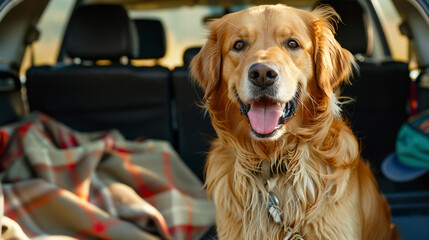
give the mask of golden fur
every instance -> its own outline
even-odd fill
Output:
[[[266,190],[259,172],[262,160],[268,160],[274,168],[285,165],[288,172],[274,175],[272,181],[276,182],[273,192],[279,199],[284,225],[300,232],[305,240],[320,239],[394,239],[398,237],[390,222],[390,210],[384,198],[379,195],[376,182],[367,164],[360,161],[359,146],[353,133],[340,117],[339,106],[332,90],[351,75],[354,62],[352,55],[335,40],[332,22],[338,17],[333,9],[325,6],[310,12],[281,5],[264,5],[227,15],[211,23],[209,27],[210,32],[207,42],[191,64],[192,73],[205,92],[205,102],[218,138],[213,142],[206,163],[206,187],[213,198],[217,209],[216,221],[219,239],[283,239],[284,231],[269,218],[266,207],[268,197],[260,197]],[[282,75],[283,99],[291,99],[296,91],[301,92],[296,113],[287,123],[282,125],[275,136],[266,139],[252,136],[248,120],[240,113],[240,107],[236,95],[246,101],[246,76],[250,65],[257,62],[273,62],[278,65]],[[300,49],[291,50],[284,46],[284,40],[292,37],[299,41]],[[247,44],[242,51],[232,51],[233,45],[237,39],[245,39]]]

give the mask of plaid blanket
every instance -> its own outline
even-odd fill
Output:
[[[100,133],[80,133],[70,129],[45,115],[35,113],[25,121],[0,128],[0,167],[1,189],[3,193],[5,220],[17,223],[28,237],[38,239],[56,235],[57,239],[198,239],[214,222],[214,208],[202,188],[202,184],[185,165],[169,144],[163,141],[147,140],[140,142],[126,141],[116,130]],[[3,232],[7,232],[7,225],[3,224]]]

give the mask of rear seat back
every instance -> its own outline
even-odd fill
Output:
[[[171,124],[169,70],[161,66],[149,67],[137,67],[119,64],[120,58],[124,56],[131,58],[137,57],[137,37],[133,24],[122,7],[114,5],[89,5],[79,7],[73,15],[68,28],[65,40],[65,52],[69,57],[81,59],[84,64],[67,65],[60,63],[55,66],[43,66],[30,68],[27,73],[27,91],[30,110],[35,111],[42,111],[69,126],[80,131],[94,131],[115,128],[121,131],[127,139],[133,139],[141,136],[172,141]],[[95,61],[101,59],[107,59],[112,61],[111,65],[103,66],[92,64],[87,66],[86,61]],[[152,49],[151,45],[143,45],[142,49]]]
[[[342,95],[353,98],[354,102],[347,104],[343,107],[346,117],[350,119],[352,128],[356,135],[362,142],[362,156],[370,161],[377,170],[380,165],[382,160],[395,150],[396,136],[400,127],[406,120],[408,116],[406,111],[409,94],[409,82],[408,67],[406,64],[397,62],[385,62],[377,64],[359,62],[360,71],[359,75],[352,79],[352,85],[343,87]]]
[[[342,96],[352,97],[354,101],[343,106],[345,117],[350,120],[352,129],[362,144],[362,156],[370,161],[372,166],[377,170],[382,160],[390,153],[394,151],[396,135],[401,125],[406,121],[407,117],[406,107],[409,95],[409,87],[410,81],[408,67],[406,63],[391,61],[375,62],[361,61],[362,57],[371,56],[372,52],[372,41],[368,32],[369,17],[358,1],[352,0],[330,0],[321,2],[331,5],[340,15],[343,23],[339,23],[336,37],[342,46],[352,52],[355,56],[359,56],[358,60],[359,72],[355,73],[350,85],[345,83],[342,87]]]
[[[197,84],[191,80],[189,69],[189,64],[193,57],[199,52],[200,48],[196,47],[197,48],[191,48],[186,50],[183,58],[184,66],[175,68],[172,73],[172,80],[177,111],[178,137],[178,150],[182,158],[198,177],[203,178],[203,173],[206,155],[209,149],[209,142],[215,137],[215,133],[210,121],[208,114],[205,117],[204,110],[198,105],[204,95],[203,92]]]

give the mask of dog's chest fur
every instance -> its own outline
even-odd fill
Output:
[[[250,171],[240,162],[240,158],[235,158],[225,146],[214,144],[220,148],[214,147],[208,159],[208,172],[206,184],[213,195],[217,210],[217,222],[220,239],[283,239],[284,231],[281,226],[273,221],[269,216],[267,205],[268,197],[268,191],[266,185],[266,181],[262,179],[260,173]],[[324,233],[322,237],[308,236],[304,239],[353,239],[353,236],[342,236],[341,231],[335,232],[335,222],[325,223],[320,213],[327,212],[327,208],[353,208],[353,201],[344,206],[333,203],[343,199],[333,199],[338,192],[347,190],[346,186],[349,181],[350,173],[344,174],[342,181],[332,181],[320,178],[320,174],[331,174],[331,168],[324,166],[317,166],[319,171],[307,171],[316,167],[307,165],[315,162],[307,153],[307,149],[299,149],[298,160],[288,164],[288,172],[273,175],[269,181],[275,182],[275,186],[269,191],[279,199],[279,206],[282,212],[282,221],[286,228],[289,227],[303,235],[307,232],[314,233],[314,229],[319,229],[320,225],[326,224],[326,229],[329,229],[328,234]],[[235,223],[232,231],[230,226],[222,226],[223,222],[230,224]],[[341,219],[338,219],[338,224],[342,226]],[[226,228],[230,229],[224,232]]]

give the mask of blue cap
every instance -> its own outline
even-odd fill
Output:
[[[381,169],[384,175],[389,179],[396,182],[406,182],[414,180],[423,175],[427,172],[429,171],[429,169],[426,169],[410,167],[401,163],[398,159],[397,154],[393,153],[391,154],[385,158],[381,166]]]

